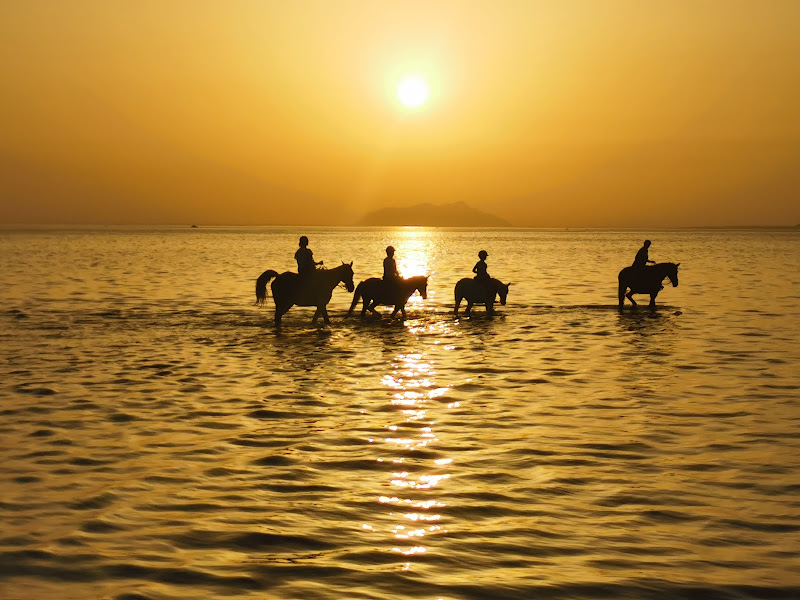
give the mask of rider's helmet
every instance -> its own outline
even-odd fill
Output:
[[[480,250],[478,254],[478,255],[480,259],[484,259],[488,257],[488,253],[484,250]]]
[[[299,245],[303,247],[307,246],[309,242],[308,238],[304,235],[299,238]]]
[[[645,240],[644,242],[644,246],[649,247],[651,245],[651,241],[649,240]]]
[[[386,251],[387,255],[391,256],[393,255],[395,251],[394,247],[390,245],[391,246],[387,246]]]

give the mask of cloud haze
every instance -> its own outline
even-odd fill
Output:
[[[800,135],[799,2],[507,2],[466,4],[461,2],[123,2],[34,0],[0,5],[0,223],[347,224],[380,207],[463,202],[519,225],[550,227],[596,226],[793,225],[800,223]],[[430,102],[415,112],[404,109],[392,96],[399,77],[410,72],[423,74],[431,86]]]

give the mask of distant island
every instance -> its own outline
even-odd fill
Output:
[[[504,219],[476,209],[463,202],[456,202],[451,204],[436,205],[429,203],[425,203],[404,207],[388,207],[369,212],[358,221],[356,225],[365,226],[417,226],[440,227],[511,227],[510,223]]]

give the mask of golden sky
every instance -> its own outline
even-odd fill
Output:
[[[524,227],[653,227],[756,224],[793,225],[800,223],[800,6],[797,0],[509,1],[404,1],[4,0],[0,10],[0,223],[347,224],[376,207],[463,201]],[[430,101],[416,110],[405,109],[395,98],[395,85],[409,72],[427,79]]]

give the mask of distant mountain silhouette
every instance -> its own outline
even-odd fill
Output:
[[[485,212],[476,209],[463,202],[456,202],[451,204],[435,205],[427,203],[404,207],[388,207],[369,212],[360,219],[357,224],[364,226],[402,226],[457,227],[507,227],[511,226],[508,221]]]

